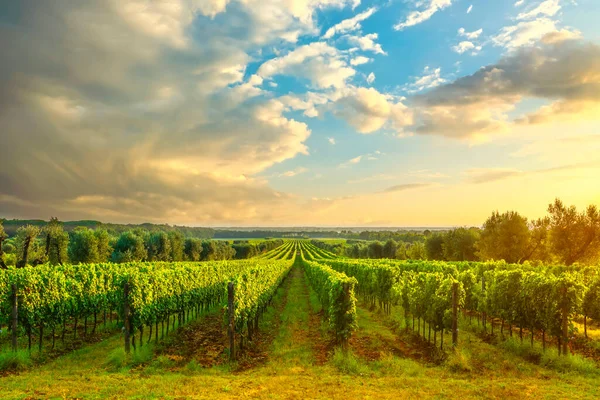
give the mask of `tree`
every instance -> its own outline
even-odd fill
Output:
[[[112,252],[112,248],[110,244],[110,237],[108,233],[105,229],[98,229],[94,231],[94,235],[96,239],[97,245],[97,252],[98,256],[97,262],[107,262],[110,258]]]
[[[186,238],[184,245],[184,253],[187,261],[200,261],[202,256],[202,240],[195,238]]]
[[[483,226],[480,239],[477,243],[480,258],[484,260],[504,260],[509,263],[518,263],[523,261],[530,253],[531,234],[526,218],[513,211],[509,211],[502,214],[495,212],[487,219]]]
[[[443,234],[439,233],[433,233],[426,238],[425,245],[425,250],[427,259],[432,260],[444,260],[444,256],[443,247],[444,238]]]
[[[182,261],[184,258],[184,238],[183,234],[177,231],[170,231],[168,237],[170,242],[171,252],[170,257],[172,261]]]
[[[48,259],[50,263],[54,265],[58,264],[62,264],[67,261],[68,257],[67,253],[68,249],[69,237],[68,233],[63,230],[63,223],[59,221],[56,217],[51,217],[50,221],[43,230],[45,234],[45,255]]]
[[[463,228],[454,229],[446,233],[444,236],[442,247],[443,249],[444,259],[451,261],[476,261],[478,258],[476,254],[476,249],[475,245],[479,239],[479,231],[474,228]]]
[[[113,262],[138,262],[147,259],[148,254],[144,245],[144,241],[142,237],[138,235],[133,231],[126,231],[121,234],[117,240],[112,257]]]
[[[35,240],[40,233],[40,229],[38,227],[31,225],[27,225],[23,227],[20,227],[17,231],[17,245],[18,253],[17,258],[17,268],[22,268],[26,266],[29,262],[33,252],[35,248]]]
[[[575,206],[567,207],[560,200],[556,198],[555,202],[549,205],[548,210],[550,214],[550,225],[549,230],[551,250],[558,258],[562,262],[567,265],[571,265],[575,262],[580,261],[593,261],[597,260],[600,250],[600,214],[596,206],[591,205],[584,212],[578,213]]]
[[[383,257],[391,259],[396,258],[396,254],[397,246],[396,242],[392,239],[388,239],[384,245],[383,248]]]
[[[71,242],[69,248],[69,257],[72,263],[76,264],[81,263],[95,263],[99,261],[98,244],[98,239],[95,234],[91,229],[84,227],[77,227],[71,234]]]
[[[148,252],[148,259],[151,261],[168,261],[172,260],[171,256],[172,250],[171,246],[171,242],[168,234],[161,231],[152,233],[149,237],[149,242],[147,246]]]
[[[408,247],[407,254],[407,258],[413,260],[423,260],[427,258],[426,251],[424,243],[419,242],[415,242]]]
[[[378,259],[385,257],[384,256],[384,246],[378,241],[374,241],[369,243],[368,250],[368,254],[369,258]]]
[[[7,265],[6,265],[4,260],[3,243],[7,238],[8,237],[5,233],[3,225],[2,220],[0,220],[0,268],[3,269],[7,269]]]

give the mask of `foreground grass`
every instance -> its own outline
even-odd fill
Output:
[[[501,399],[508,398],[577,399],[600,398],[600,379],[572,372],[562,373],[527,361],[510,351],[482,342],[474,333],[461,336],[461,347],[439,366],[419,357],[423,347],[413,342],[409,333],[399,333],[386,323],[386,317],[358,306],[360,329],[348,352],[335,351],[320,364],[317,359],[322,355],[314,343],[326,340],[326,332],[321,325],[315,323],[320,307],[305,281],[302,271],[297,265],[292,272],[285,296],[278,295],[265,320],[265,329],[274,329],[274,339],[270,345],[268,362],[240,372],[228,364],[205,369],[192,361],[184,368],[174,368],[169,359],[158,353],[153,355],[151,346],[128,359],[121,351],[121,337],[117,336],[72,352],[42,366],[0,378],[0,397],[10,399],[39,398],[80,398],[89,399],[112,398],[205,398],[216,399],[249,398],[285,399],[308,398],[322,399],[453,398]]]

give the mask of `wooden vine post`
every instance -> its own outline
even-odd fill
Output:
[[[349,307],[350,303],[350,299],[351,295],[350,291],[351,287],[350,283],[344,281],[343,286],[343,303],[345,308]],[[344,326],[346,332],[342,338],[342,343],[341,343],[343,351],[347,352],[348,348],[348,344],[349,328],[346,326]],[[344,321],[344,324],[346,324],[346,321]]]
[[[453,282],[452,287],[452,328],[451,326],[452,332],[452,343],[455,348],[458,343],[458,282]]]
[[[129,294],[129,284],[125,282],[124,289],[124,328],[125,350],[126,354],[130,354],[130,348],[131,344],[130,337],[130,317]]]
[[[11,339],[12,351],[15,352],[17,351],[18,323],[18,305],[17,288],[15,284],[12,284],[11,287],[12,291],[11,296],[12,307],[11,330]]]
[[[229,345],[230,361],[234,361],[236,359],[235,348],[235,313],[234,306],[235,290],[233,282],[228,282],[228,308],[227,306],[228,313],[228,331]]]

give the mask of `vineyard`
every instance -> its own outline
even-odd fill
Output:
[[[474,359],[492,351],[510,358],[516,353],[522,362],[566,373],[590,373],[594,380],[599,376],[600,344],[600,267],[519,265],[500,262],[454,262],[353,259],[340,257],[305,240],[287,240],[280,246],[250,259],[200,262],[157,262],[113,264],[45,265],[0,271],[0,342],[3,360],[24,352],[37,362],[30,369],[33,373],[55,358],[75,357],[78,352],[105,342],[134,360],[146,348],[156,352],[155,359],[144,360],[141,365],[152,365],[178,343],[187,346],[186,335],[201,338],[193,347],[194,354],[215,353],[204,368],[222,365],[249,370],[263,359],[279,360],[289,357],[287,349],[301,342],[317,357],[309,365],[337,365],[339,370],[348,372],[348,365],[357,359],[372,363],[405,359],[434,369],[462,365],[461,371],[473,371],[468,361],[461,358],[466,350]],[[2,366],[4,374],[12,375],[16,364],[5,362]],[[309,329],[303,338],[293,339],[292,332]],[[286,314],[287,307],[297,307]]]

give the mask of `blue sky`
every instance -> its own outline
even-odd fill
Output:
[[[152,221],[194,225],[444,226],[481,224],[493,210],[515,209],[532,218],[542,215],[555,196],[580,207],[600,201],[597,183],[600,143],[600,3],[592,0],[536,0],[510,1],[418,0],[372,1],[348,0],[196,0],[58,1],[40,3],[32,0],[0,5],[0,40],[6,60],[0,68],[0,121],[0,156],[7,166],[0,173],[0,204],[4,217],[48,218],[52,214],[64,219],[89,218],[118,222]]]

